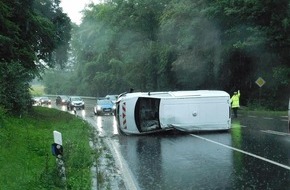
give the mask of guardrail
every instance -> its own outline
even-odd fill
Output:
[[[81,97],[83,99],[95,99],[95,100],[99,97],[82,96],[78,96]],[[42,96],[46,96],[50,98],[55,98],[60,95],[44,95]],[[64,95],[69,97],[71,95]],[[74,94],[74,96],[75,96],[75,95]]]

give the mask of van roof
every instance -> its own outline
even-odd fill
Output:
[[[173,96],[177,97],[186,96],[228,96],[229,94],[223,91],[213,90],[198,90],[194,91],[176,91],[168,92]]]
[[[218,90],[196,90],[194,91],[169,91],[151,92],[140,92],[128,93],[124,94],[125,96],[130,97],[194,97],[203,97],[222,96],[229,96],[229,94],[227,92]]]

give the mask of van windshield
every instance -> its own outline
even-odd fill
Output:
[[[145,132],[150,131],[157,130],[161,129],[159,119],[159,111],[160,99],[158,98],[145,98],[141,97],[139,98],[138,98],[135,109],[135,120],[137,127],[140,132]]]

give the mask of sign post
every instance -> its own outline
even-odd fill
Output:
[[[261,106],[261,101],[260,103],[261,99],[260,101],[261,97],[261,90],[262,86],[267,82],[261,77],[260,77],[254,82],[260,87],[259,92],[259,103]]]
[[[62,146],[62,134],[61,133],[57,131],[53,131],[54,141],[54,143],[58,144]]]
[[[62,160],[63,154],[62,138],[62,134],[61,133],[57,131],[53,131],[54,143],[52,145],[52,153],[55,157],[56,155],[57,168],[58,166],[59,175],[61,178],[66,190],[66,181],[65,168],[63,158]]]

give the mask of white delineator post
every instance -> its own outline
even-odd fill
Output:
[[[56,143],[60,145],[62,145],[62,134],[61,133],[57,131],[53,131],[54,141],[54,143]]]
[[[65,169],[64,162],[62,158],[62,156],[57,156],[56,159],[58,169],[59,173],[59,175],[61,178],[64,184],[66,190],[66,180]],[[53,131],[54,141],[55,144],[57,144],[57,148],[63,147],[62,146],[62,135],[61,133],[57,131]]]

